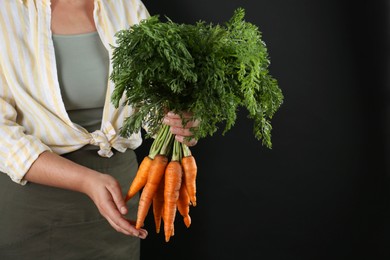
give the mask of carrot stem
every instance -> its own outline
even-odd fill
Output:
[[[158,132],[158,133],[154,141],[153,142],[149,152],[149,156],[152,160],[160,152],[162,145],[164,141],[164,138],[166,133],[166,129],[163,125]]]
[[[159,131],[154,141],[153,142],[149,152],[149,157],[153,159],[157,154],[160,154],[167,155],[169,151],[170,146],[169,146],[171,141],[169,140],[173,137],[169,130],[169,126],[165,125],[163,125]]]
[[[174,161],[178,161],[180,162],[181,160],[181,156],[182,158],[181,153],[181,146],[180,142],[179,142],[176,140],[174,140],[173,149],[172,159],[170,160]]]
[[[160,150],[159,153],[160,154],[167,156],[172,152],[172,147],[174,139],[174,135],[170,132],[170,127],[166,125],[164,125],[164,129],[165,129],[163,138],[164,142],[163,142]]]
[[[192,155],[191,151],[188,146],[182,143],[181,145],[184,158],[185,157],[187,157]]]

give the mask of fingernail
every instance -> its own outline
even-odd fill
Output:
[[[144,232],[139,232],[139,236],[138,237],[142,239],[145,239],[147,235],[147,232],[143,233]]]
[[[127,209],[125,208],[127,207],[122,206],[124,207],[121,207],[120,211],[122,214],[126,214]]]
[[[165,117],[163,120],[163,123],[168,124],[170,120],[169,119]]]

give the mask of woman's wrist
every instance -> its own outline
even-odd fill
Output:
[[[86,167],[80,175],[79,182],[79,183],[75,185],[77,191],[85,194],[90,197],[92,196],[91,192],[92,194],[94,184],[100,175],[104,175],[101,173],[87,168]]]

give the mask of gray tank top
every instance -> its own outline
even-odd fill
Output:
[[[73,122],[85,128],[90,132],[100,129],[107,87],[108,79],[109,58],[108,53],[101,41],[97,32],[75,35],[53,35],[53,39],[60,87],[64,104],[70,118]]]

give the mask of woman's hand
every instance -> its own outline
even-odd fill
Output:
[[[124,234],[138,237],[144,239],[147,235],[147,231],[143,229],[137,230],[132,222],[124,217],[127,211],[119,183],[112,176],[98,172],[75,163],[56,154],[48,151],[42,153],[29,169],[25,176],[25,180],[44,185],[82,192],[90,197],[97,207],[99,211],[107,220],[115,230]]]
[[[124,234],[141,238],[141,239],[145,239],[148,234],[145,229],[136,229],[133,221],[127,220],[124,216],[127,212],[127,208],[121,192],[121,189],[119,184],[112,176],[104,174],[98,174],[90,176],[88,183],[85,188],[85,192],[93,201],[97,207],[102,216],[105,217],[110,224],[115,230]]]
[[[172,112],[168,112],[164,118],[163,123],[170,126],[171,133],[175,135],[175,139],[187,145],[188,146],[193,146],[197,144],[197,140],[193,138],[189,140],[187,140],[188,137],[192,137],[193,133],[191,132],[191,128],[195,128],[198,127],[199,123],[197,120],[187,122],[185,126],[183,126],[183,122],[180,116],[181,115],[176,114]],[[183,118],[188,119],[192,117],[192,114],[188,112],[183,112]]]

